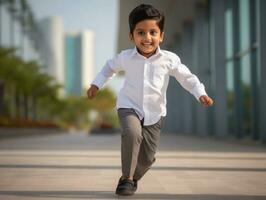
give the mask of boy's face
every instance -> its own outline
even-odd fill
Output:
[[[137,23],[133,32],[133,34],[130,33],[130,37],[136,46],[140,54],[148,58],[149,57],[154,54],[156,50],[159,45],[163,40],[163,37],[164,33],[160,31],[160,29],[157,24],[156,20],[148,19],[149,20],[144,20]]]

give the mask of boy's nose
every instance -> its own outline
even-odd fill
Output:
[[[150,40],[151,39],[151,35],[148,33],[146,34],[145,35],[145,39]]]

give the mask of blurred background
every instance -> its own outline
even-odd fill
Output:
[[[208,94],[214,98],[215,104],[211,108],[205,109],[173,79],[170,80],[167,94],[168,102],[168,112],[163,131],[179,134],[194,134],[204,136],[213,136],[262,141],[266,141],[266,79],[266,30],[265,17],[266,0],[152,0],[63,0],[0,0],[0,127],[5,128],[47,128],[109,132],[116,131],[119,127],[115,108],[116,94],[123,83],[123,76],[117,76],[109,82],[94,100],[90,101],[86,99],[86,91],[94,77],[99,72],[106,61],[124,49],[133,47],[128,38],[128,14],[135,7],[141,3],[148,3],[163,11],[166,17],[165,32],[165,39],[161,48],[175,52],[181,57],[182,62],[196,74],[205,85]]]

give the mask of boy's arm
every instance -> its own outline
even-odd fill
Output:
[[[200,82],[197,76],[191,73],[189,69],[184,65],[181,63],[180,59],[176,56],[173,60],[172,67],[170,75],[174,76],[176,79],[181,85],[184,88],[188,91],[200,102],[205,106],[208,106],[213,104],[213,100],[207,95],[204,85]]]
[[[87,96],[89,99],[93,99],[96,95],[99,89],[102,88],[107,81],[112,78],[115,73],[108,65],[105,65],[101,71],[96,77],[91,84],[90,88],[87,91]]]
[[[92,81],[91,85],[94,85],[98,87],[98,89],[100,89],[105,85],[107,81],[111,79],[115,74],[116,72],[112,70],[112,69],[108,63],[107,63],[97,75],[95,79]]]
[[[97,93],[97,91],[103,87],[107,81],[111,79],[115,74],[117,72],[121,70],[121,59],[119,55],[116,56],[116,57],[107,61],[105,65],[102,69],[97,75],[96,77],[92,82],[90,87],[87,91],[87,95],[89,99],[91,99],[95,97]]]

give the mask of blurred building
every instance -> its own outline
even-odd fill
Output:
[[[41,58],[44,68],[43,68],[45,72],[54,77],[57,82],[62,85],[66,84],[65,83],[65,79],[64,75],[65,71],[64,58],[64,31],[63,22],[61,18],[57,16],[53,16],[53,17],[46,18],[40,21],[39,24],[40,34],[42,34],[43,40],[39,40],[39,44],[42,48],[40,50],[41,54]],[[63,91],[60,92],[63,93]]]
[[[166,17],[165,30],[165,38],[162,48],[177,53],[181,58],[182,62],[190,68],[192,72],[196,74],[205,85],[208,94],[214,98],[215,102],[213,107],[205,109],[173,79],[170,80],[168,91],[168,114],[166,120],[164,131],[168,132],[183,133],[193,133],[199,135],[213,135],[223,137],[248,138],[266,141],[266,124],[264,120],[266,119],[266,56],[266,24],[265,17],[266,1],[260,0],[166,0],[162,1],[154,0],[146,0],[142,1],[138,0],[120,0],[120,22],[118,46],[118,51],[127,48],[132,47],[128,39],[128,14],[135,7],[141,3],[146,3],[151,4],[163,11]]]
[[[93,57],[93,33],[89,31],[85,31],[76,33],[64,33],[63,21],[60,17],[54,16],[42,20],[39,24],[39,28],[44,39],[44,44],[39,44],[44,47],[40,49],[41,53],[42,63],[43,63],[45,72],[46,72],[55,78],[63,87],[60,94],[71,95],[82,95],[84,88],[87,88],[92,78],[94,58]]]
[[[65,36],[65,81],[66,79],[65,85],[66,95],[77,95],[79,96],[83,94],[83,90],[89,86],[88,84],[92,81],[94,62],[93,46],[94,42],[94,37],[93,32],[89,31],[85,31],[77,33],[67,33]]]

